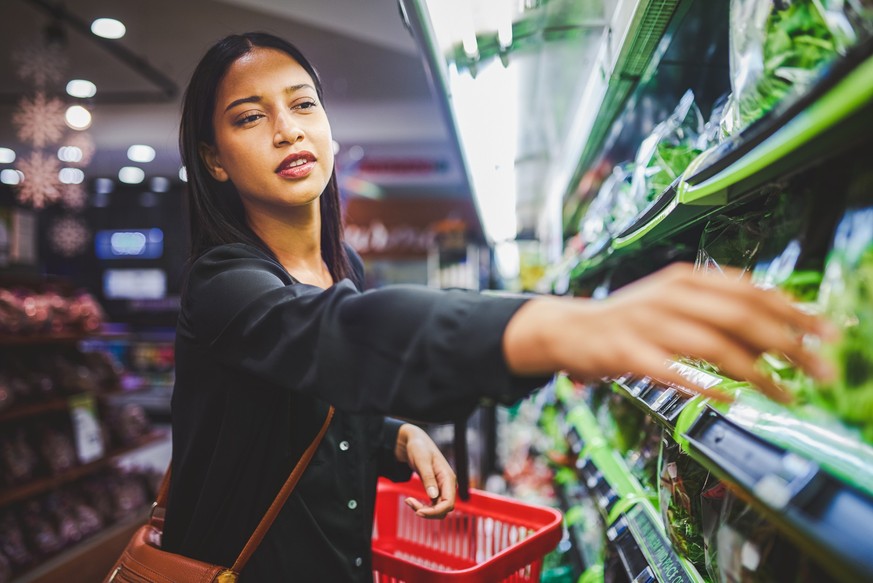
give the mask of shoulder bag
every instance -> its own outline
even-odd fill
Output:
[[[170,468],[164,476],[149,522],[138,529],[128,543],[121,556],[105,579],[105,583],[234,583],[238,578],[239,574],[261,541],[304,472],[326,432],[335,410],[331,406],[320,430],[295,466],[285,483],[232,566],[228,567],[212,564],[162,550],[160,544],[163,528],[163,518],[169,486]]]

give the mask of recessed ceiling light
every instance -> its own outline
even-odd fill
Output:
[[[12,169],[5,169],[0,172],[0,180],[3,184],[12,185],[16,185],[20,183],[23,178],[23,174],[19,171]]]
[[[84,173],[81,169],[75,168],[62,168],[59,172],[59,181],[64,184],[81,184],[84,179]]]
[[[106,178],[97,178],[94,182],[94,187],[95,193],[100,194],[106,194],[111,193],[114,189],[114,183],[112,179]]]
[[[96,85],[90,81],[78,79],[75,79],[68,82],[66,86],[66,91],[70,96],[80,98],[92,98],[96,93]]]
[[[91,23],[91,32],[98,36],[109,39],[118,39],[123,37],[126,33],[126,29],[122,22],[115,19],[107,18],[98,18]]]
[[[83,152],[80,147],[72,146],[61,146],[58,151],[58,159],[63,162],[74,163],[82,162],[83,157]]]
[[[119,170],[118,177],[120,181],[127,184],[140,184],[144,179],[144,172],[142,169],[135,167],[123,167]]]
[[[155,176],[150,179],[150,188],[153,192],[160,193],[167,192],[170,187],[170,181],[168,178],[161,176]]]
[[[154,148],[146,145],[133,145],[128,148],[127,155],[131,161],[142,163],[150,162],[154,160],[156,153]]]
[[[11,163],[15,160],[16,156],[15,152],[11,149],[3,147],[0,147],[0,163]]]
[[[66,110],[65,117],[66,124],[72,129],[77,130],[83,130],[90,127],[92,119],[91,113],[84,107],[77,105],[73,105]]]

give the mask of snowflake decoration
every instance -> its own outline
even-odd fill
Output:
[[[25,48],[14,53],[12,58],[16,68],[17,75],[23,80],[31,80],[37,88],[41,88],[62,82],[68,65],[68,60],[62,48],[55,45],[37,45]]]
[[[54,156],[48,156],[39,150],[31,153],[29,157],[20,159],[17,164],[17,169],[25,176],[18,186],[17,200],[23,204],[30,204],[38,210],[55,201],[61,196],[60,185],[58,177],[60,166],[58,159]]]
[[[20,140],[27,142],[38,148],[58,142],[63,135],[65,124],[65,107],[63,101],[57,98],[48,98],[43,91],[38,91],[31,100],[24,96],[18,104],[18,109],[14,112],[12,120],[18,129],[17,134]]]
[[[75,211],[80,211],[85,207],[87,200],[87,194],[82,184],[63,184],[61,188],[60,202],[63,207]]]
[[[59,219],[53,223],[49,230],[49,239],[52,247],[57,253],[66,257],[70,257],[81,254],[85,249],[90,239],[90,232],[85,223],[82,219],[75,217],[67,216]]]
[[[79,167],[87,167],[92,160],[96,150],[95,144],[93,138],[87,133],[83,131],[75,131],[61,141],[61,145],[79,148],[82,153],[82,157],[80,161],[68,163],[72,166]]]

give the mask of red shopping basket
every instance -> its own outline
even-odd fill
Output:
[[[443,520],[424,519],[415,515],[404,502],[405,497],[427,498],[420,480],[397,484],[381,479],[378,487],[372,548],[373,556],[374,581],[381,583],[482,582],[538,582],[544,556],[555,548],[561,537],[562,515],[554,509],[526,504],[512,499],[471,488],[468,501],[457,499],[454,510]]]

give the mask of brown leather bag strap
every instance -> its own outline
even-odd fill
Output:
[[[318,434],[303,454],[283,486],[238,557],[231,569],[235,573],[240,573],[260,543],[277,516],[280,510],[292,492],[316,451],[326,432],[334,414],[334,407],[330,406],[325,420]]]
[[[334,407],[330,406],[325,420],[319,432],[304,452],[281,489],[247,542],[231,569],[235,573],[240,573],[262,540],[295,487],[325,435],[334,414]],[[171,469],[169,465],[161,484],[152,511],[150,523],[157,528],[163,530],[163,516],[168,495]]]

